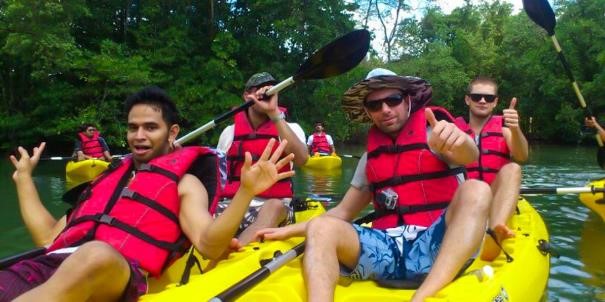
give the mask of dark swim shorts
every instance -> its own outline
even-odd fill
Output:
[[[0,271],[0,302],[9,301],[34,288],[43,283],[50,278],[65,259],[72,254],[66,253],[57,253],[53,254],[43,255],[21,261],[4,270]],[[129,283],[121,300],[125,302],[137,301],[138,297],[146,293],[147,289],[147,281],[136,262],[131,261],[129,264],[131,271]]]

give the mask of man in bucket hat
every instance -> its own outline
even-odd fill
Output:
[[[464,264],[478,249],[484,234],[491,197],[489,186],[481,181],[471,180],[463,182],[462,166],[477,158],[478,150],[472,140],[452,123],[453,118],[441,107],[425,107],[431,100],[431,85],[421,78],[398,76],[387,69],[374,69],[362,80],[345,92],[342,106],[353,121],[370,121],[374,124],[369,131],[367,151],[360,160],[350,187],[342,201],[324,215],[305,224],[298,224],[276,229],[261,230],[257,235],[269,239],[281,239],[303,235],[307,237],[303,269],[309,301],[332,301],[339,275],[360,280],[373,279],[393,284],[392,280],[415,281],[420,285],[411,301],[421,301],[435,293],[452,281]],[[372,201],[375,210],[371,228],[349,224]]]
[[[223,199],[219,204],[217,210],[218,216],[229,205],[239,187],[239,176],[245,153],[250,152],[254,161],[261,155],[262,147],[272,138],[289,141],[283,154],[295,154],[294,163],[298,166],[304,165],[308,157],[304,131],[298,124],[286,122],[285,117],[286,109],[278,106],[278,95],[266,96],[266,91],[278,82],[269,72],[261,72],[252,75],[246,83],[242,98],[247,102],[254,102],[255,104],[246,110],[235,115],[233,124],[225,128],[220,136],[217,149],[227,153],[227,181],[223,194]],[[239,244],[244,245],[252,240],[256,231],[262,228],[288,224],[293,222],[294,214],[290,202],[293,196],[292,180],[288,179],[275,184],[267,190],[256,196],[241,223],[238,233]],[[288,171],[293,168],[289,165],[281,170]]]

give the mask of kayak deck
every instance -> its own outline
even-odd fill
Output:
[[[247,276],[261,267],[263,263],[280,253],[284,253],[303,241],[303,237],[294,238],[284,241],[277,241],[253,242],[243,248],[242,251],[231,253],[227,259],[221,260],[216,268],[200,274],[198,269],[194,268],[188,284],[180,286],[176,284],[180,279],[188,256],[182,257],[173,264],[159,279],[149,278],[149,293],[141,297],[138,301],[206,301]],[[323,205],[316,201],[307,201],[307,210],[295,212],[296,222],[306,221],[325,212]],[[196,252],[196,257],[200,260],[203,269],[210,262],[204,259]]]
[[[599,215],[604,222],[605,220],[605,193],[581,193],[579,196],[580,201],[587,207],[589,208]],[[589,187],[600,188],[602,189],[605,185],[605,178],[593,180],[588,184]]]
[[[75,162],[73,161],[69,161],[66,166],[66,182],[68,188],[93,180],[97,176],[108,168],[109,162],[97,159],[89,159]]]
[[[548,240],[548,235],[544,222],[536,211],[530,206],[528,202],[523,199],[519,202],[519,213],[511,219],[510,224],[517,236],[503,241],[503,248],[512,255],[514,260],[508,264],[502,252],[492,263],[476,259],[461,277],[425,301],[539,301],[542,296],[547,283],[549,268],[549,254],[544,255],[536,247],[541,239]],[[291,263],[273,274],[265,281],[242,296],[238,301],[306,301],[304,283],[300,269],[302,261],[300,257]],[[387,289],[379,286],[373,281],[354,281],[348,285],[339,284],[336,288],[334,301],[345,301],[349,302],[366,301],[408,301],[412,296],[415,290]],[[493,268],[495,274],[493,278],[479,278],[478,273],[485,265]]]
[[[515,259],[508,263],[502,252],[493,262],[487,262],[476,259],[461,277],[456,280],[426,301],[539,301],[547,284],[549,269],[549,255],[540,251],[537,247],[541,240],[548,240],[548,233],[545,225],[539,214],[533,209],[525,199],[521,199],[518,206],[519,212],[510,219],[509,224],[517,236],[503,241],[503,247]],[[209,299],[261,267],[259,263],[262,259],[268,259],[274,256],[275,251],[285,252],[301,241],[303,238],[294,238],[286,241],[254,243],[246,247],[244,251],[232,254],[228,259],[220,263],[214,270],[193,276],[189,284],[182,286],[171,284],[160,292],[142,297],[140,301],[197,301]],[[306,301],[306,292],[301,271],[302,257],[298,257],[273,273],[265,280],[241,296],[237,301]],[[374,281],[355,281],[349,284],[338,284],[335,293],[335,301],[407,301],[412,297],[414,290],[388,289],[378,286]],[[477,272],[486,266],[491,267],[495,273],[493,277],[479,278]]]
[[[317,156],[312,156],[308,158],[307,162],[305,163],[304,167],[310,169],[322,170],[326,170],[339,169],[342,165],[342,161],[341,157],[337,156],[328,155],[324,156],[320,156],[316,155]]]

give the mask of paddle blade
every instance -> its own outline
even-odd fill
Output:
[[[368,51],[370,43],[370,33],[364,29],[359,29],[351,32],[331,42],[327,45],[316,51],[308,58],[293,77],[295,81],[299,80],[314,79],[321,79],[330,77],[344,73],[358,65],[361,60],[365,57]]]
[[[598,150],[597,157],[598,165],[603,169],[605,169],[605,147],[600,146],[599,148],[598,146]]]
[[[524,9],[531,20],[547,31],[547,33],[552,37],[555,33],[554,29],[556,25],[556,21],[554,12],[547,0],[523,0],[523,5]]]

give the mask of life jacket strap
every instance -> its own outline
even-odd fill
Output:
[[[177,216],[167,208],[153,200],[142,195],[132,190],[131,191],[128,187],[124,187],[121,192],[121,197],[126,198],[138,202],[147,206],[167,217],[169,219],[173,221],[174,223],[179,224],[179,220]]]
[[[429,173],[406,175],[402,175],[394,176],[383,181],[372,183],[371,182],[370,187],[371,191],[376,191],[382,188],[387,187],[392,187],[410,182],[425,180],[443,178],[449,176],[460,174],[465,174],[466,170],[464,167],[456,167],[448,170]]]
[[[383,145],[378,147],[367,154],[368,159],[375,157],[383,153],[400,153],[415,150],[430,149],[426,143],[416,143],[418,144],[400,145]]]

